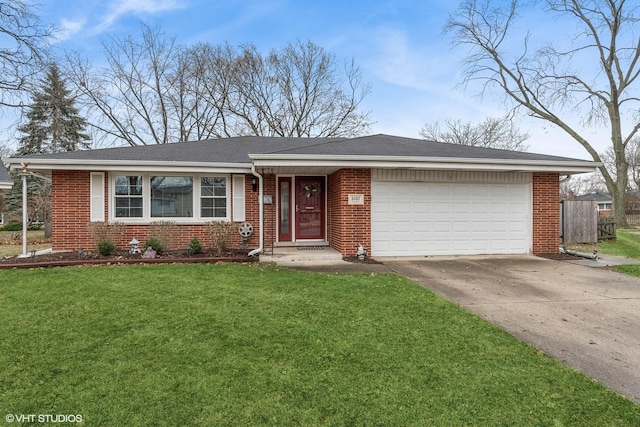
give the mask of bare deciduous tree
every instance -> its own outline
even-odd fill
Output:
[[[615,158],[614,172],[603,165],[600,169],[614,202],[615,219],[621,227],[625,225],[624,196],[628,181],[626,147],[640,129],[635,115],[638,109],[638,98],[634,86],[640,72],[640,35],[634,29],[640,18],[637,3],[623,0],[540,0],[533,3],[515,0],[499,3],[486,0],[465,0],[455,15],[450,18],[445,27],[445,31],[452,33],[456,44],[468,46],[471,50],[464,62],[465,82],[481,81],[485,90],[496,87],[518,108],[522,108],[531,116],[554,124],[582,145],[596,162],[602,162],[601,157],[590,141],[572,121],[577,112],[584,117],[583,125],[595,124],[608,129]],[[524,38],[521,52],[514,52],[507,44],[512,42],[521,8],[532,7],[539,9],[541,5],[551,17],[556,16],[573,22],[578,28],[575,37],[553,41],[534,50],[530,47],[534,42],[529,34]]]
[[[596,192],[605,193],[607,192],[606,185],[600,173],[592,173],[586,174],[572,176],[567,180],[562,182],[560,188],[561,196],[566,199],[570,198],[573,196],[582,195]]]
[[[122,140],[132,145],[158,144],[175,141],[172,127],[172,119],[174,115],[170,113],[170,104],[176,76],[176,69],[180,68],[181,51],[174,39],[166,38],[159,29],[143,26],[141,40],[129,36],[124,38],[110,37],[102,42],[108,66],[96,71],[78,54],[69,54],[67,58],[69,63],[68,75],[79,91],[80,96],[79,101],[89,110],[88,119],[91,125],[108,137]]]
[[[22,94],[29,89],[31,82],[40,71],[45,63],[49,40],[52,34],[52,30],[49,26],[42,24],[37,16],[32,12],[30,4],[20,0],[10,0],[8,1],[0,1],[0,33],[2,37],[2,45],[0,49],[0,106],[9,107],[21,107]]]
[[[107,57],[108,67],[95,71],[77,54],[68,55],[70,76],[77,86],[86,107],[92,110],[87,116],[94,127],[104,134],[132,145],[154,144],[241,135],[327,137],[364,134],[370,124],[368,114],[359,111],[360,103],[369,92],[369,86],[362,83],[360,70],[352,63],[346,65],[344,70],[339,69],[335,57],[311,42],[290,44],[263,57],[252,45],[235,49],[228,45],[214,46],[204,43],[188,47],[178,45],[158,28],[142,27],[142,38],[111,38],[103,43]]]
[[[517,151],[525,151],[529,148],[526,142],[530,134],[523,133],[514,125],[510,117],[506,116],[501,118],[496,118],[490,117],[481,122],[475,124],[469,121],[465,122],[459,119],[446,119],[444,123],[446,129],[441,129],[438,122],[424,125],[420,132],[421,136],[426,139],[440,142],[489,148]]]

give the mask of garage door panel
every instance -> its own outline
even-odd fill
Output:
[[[502,254],[525,253],[529,251],[531,238],[530,211],[530,190],[528,184],[506,184],[472,183],[468,184],[413,182],[374,182],[372,184],[372,255],[377,256],[481,254]]]
[[[413,203],[413,210],[414,214],[419,215],[424,214],[422,215],[431,214],[433,211],[433,204],[430,202],[423,202],[418,200]]]

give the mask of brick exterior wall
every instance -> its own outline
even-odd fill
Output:
[[[371,251],[371,171],[367,169],[342,169],[327,177],[327,238],[331,246],[345,256],[354,256],[359,242],[369,250],[369,256],[376,256]],[[75,250],[79,248],[92,249],[96,244],[91,237],[88,228],[90,221],[90,171],[52,171],[52,246],[54,251]],[[533,173],[533,254],[557,253],[560,244],[559,231],[559,175],[555,173]],[[259,246],[259,191],[252,191],[252,175],[248,173],[245,177],[245,194],[246,220],[254,226],[254,232],[247,246],[252,249]],[[266,175],[264,179],[264,194],[273,196],[273,204],[265,206],[265,248],[270,248],[276,238],[276,214],[277,204],[275,175]],[[208,248],[211,243],[204,224],[182,224],[177,226],[178,233],[173,237],[175,248],[185,248],[190,239],[195,236]],[[127,225],[127,231],[121,239],[115,242],[120,249],[128,248],[128,242],[135,236],[142,244],[149,236],[149,225]],[[364,205],[348,205],[348,194],[364,194]],[[108,218],[107,204],[109,175],[105,172],[105,218]],[[240,243],[240,236],[234,232],[231,247],[237,247]]]
[[[327,183],[328,193],[328,227],[327,234],[330,246],[345,256],[355,256],[358,242],[371,251],[371,169],[341,169],[328,177]],[[348,194],[364,194],[364,205],[348,205]],[[375,254],[368,252],[370,256]]]
[[[78,248],[91,248],[95,246],[90,237],[87,226],[90,221],[90,171],[52,171],[51,211],[52,221],[52,247],[53,251],[68,250],[74,250]]]
[[[64,251],[75,250],[79,248],[95,249],[96,243],[89,233],[90,224],[90,171],[52,171],[52,250],[57,251]],[[259,243],[259,231],[258,192],[253,192],[251,184],[252,175],[248,173],[245,177],[245,220],[253,225],[254,232],[247,244],[248,248],[252,249],[257,247]],[[174,235],[170,236],[172,247],[166,249],[181,249],[186,248],[189,240],[196,236],[206,248],[211,246],[211,240],[204,224],[178,224]],[[127,224],[125,233],[120,239],[114,242],[118,248],[125,249],[129,247],[128,242],[134,237],[143,244],[149,237],[149,226],[142,224]],[[108,202],[109,194],[108,190],[109,174],[105,172],[105,194],[104,217],[108,218]],[[232,233],[230,247],[239,247],[241,238],[238,233]],[[171,221],[171,217],[165,219]]]
[[[263,175],[263,194],[272,197],[272,204],[264,204],[264,226],[265,230],[264,241],[264,249],[269,251],[273,248],[274,244],[277,239],[276,212],[277,206],[276,177],[273,173],[269,175]],[[260,192],[256,192],[254,198],[256,204],[254,209],[259,210],[259,201],[258,196]],[[259,216],[256,216],[256,221],[259,221]]]
[[[559,174],[555,173],[533,173],[533,234],[532,238],[533,242],[532,252],[536,255],[554,253],[559,253],[560,237],[560,207]]]

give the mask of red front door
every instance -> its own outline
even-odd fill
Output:
[[[295,218],[296,224],[295,231],[296,240],[310,239],[315,240],[325,240],[325,193],[324,191],[325,177],[295,177]]]

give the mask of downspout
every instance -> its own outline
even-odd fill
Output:
[[[252,257],[258,254],[262,253],[264,245],[264,216],[263,177],[261,174],[256,171],[254,163],[252,165],[252,174],[258,178],[259,188],[259,192],[258,196],[259,200],[259,230],[260,228],[259,237],[259,247],[249,252],[248,256]]]

